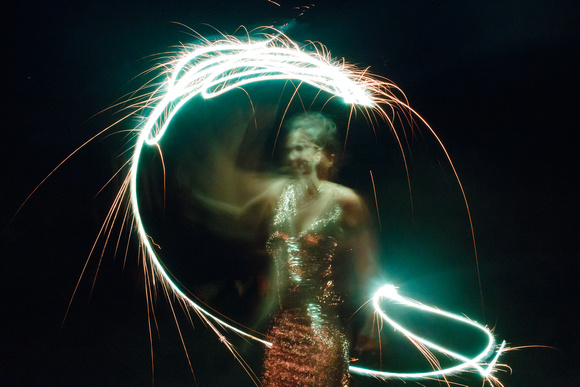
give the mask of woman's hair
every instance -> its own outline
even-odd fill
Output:
[[[300,131],[309,136],[312,142],[318,146],[325,152],[332,154],[337,154],[339,149],[339,142],[338,142],[336,125],[333,120],[319,112],[310,112],[303,114],[297,115],[293,117],[288,121],[287,125],[289,132]]]

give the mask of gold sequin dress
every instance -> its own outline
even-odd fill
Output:
[[[342,232],[339,222],[343,213],[335,200],[331,200],[324,211],[303,231],[297,232],[295,223],[297,212],[297,188],[294,182],[290,182],[285,188],[278,202],[274,216],[272,230],[267,246],[276,266],[279,307],[268,334],[273,346],[266,349],[262,383],[266,386],[349,386],[348,365],[348,343],[340,310],[343,300],[336,287],[335,259]]]

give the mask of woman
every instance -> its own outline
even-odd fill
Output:
[[[369,246],[361,240],[366,236],[364,225],[365,211],[361,199],[350,189],[326,180],[333,171],[337,146],[336,127],[333,121],[319,113],[310,113],[291,120],[286,145],[287,159],[292,177],[279,182],[272,187],[277,197],[267,248],[275,263],[278,306],[268,335],[273,345],[266,350],[262,383],[268,386],[345,386],[349,384],[348,364],[349,356],[349,343],[347,339],[344,307],[346,289],[344,270],[356,263],[360,272],[369,270],[368,254],[359,254],[357,262],[345,262],[344,251],[355,249],[360,252]]]
[[[355,308],[346,313],[345,306],[349,302],[357,307],[366,301],[360,289],[350,283],[363,283],[357,277],[367,278],[373,269],[370,258],[372,245],[369,240],[366,224],[366,209],[360,197],[348,188],[329,181],[335,170],[336,154],[339,146],[334,121],[319,113],[312,112],[292,118],[288,124],[289,133],[285,145],[289,176],[265,179],[261,176],[238,173],[239,180],[230,185],[248,191],[261,192],[241,206],[233,206],[218,200],[204,198],[196,195],[205,206],[220,214],[230,213],[247,225],[266,215],[271,219],[267,249],[274,262],[274,301],[269,303],[276,309],[268,331],[268,338],[273,344],[265,350],[262,383],[267,386],[347,386],[349,382],[348,366],[349,356],[349,343],[346,327],[346,320]]]

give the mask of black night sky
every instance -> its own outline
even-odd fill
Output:
[[[280,7],[266,0],[228,1],[88,1],[76,2],[7,1],[1,6],[3,123],[0,220],[2,252],[0,262],[0,386],[127,386],[150,385],[153,381],[143,274],[134,239],[126,257],[106,250],[93,287],[99,254],[88,266],[65,323],[61,324],[84,263],[121,180],[98,192],[125,160],[123,135],[101,137],[78,152],[46,181],[12,220],[20,205],[40,182],[76,148],[120,117],[115,108],[98,114],[141,85],[135,77],[152,66],[147,57],[193,40],[186,26],[208,35],[216,34],[208,25],[231,34],[241,25],[250,28],[294,22],[288,36],[299,42],[320,41],[336,56],[388,78],[404,90],[412,107],[428,121],[446,146],[456,166],[470,203],[477,243],[485,313],[482,311],[469,226],[458,187],[427,132],[417,135],[410,170],[415,204],[411,211],[402,163],[394,154],[392,165],[374,166],[378,173],[383,229],[380,233],[382,266],[414,297],[442,308],[449,308],[495,327],[495,333],[512,347],[537,346],[507,353],[500,359],[513,370],[497,374],[505,386],[580,386],[578,316],[578,245],[579,127],[576,116],[580,107],[580,3],[576,1],[436,1],[432,0],[352,1],[280,1]],[[153,338],[155,385],[245,386],[252,383],[210,332],[194,317],[195,330],[181,320],[196,380],[191,374],[169,306],[160,294],[155,306],[158,327]],[[364,191],[368,182],[357,181],[345,164],[344,183]],[[366,152],[351,142],[350,165]],[[357,378],[356,385],[371,385],[366,379]],[[259,358],[249,360],[259,373]]]

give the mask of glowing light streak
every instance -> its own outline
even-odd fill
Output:
[[[347,103],[369,106],[373,105],[368,92],[357,83],[352,75],[331,62],[330,58],[317,51],[313,53],[305,53],[292,41],[282,36],[274,37],[270,36],[267,40],[245,43],[229,38],[210,44],[199,46],[194,46],[175,62],[169,78],[156,94],[151,97],[150,101],[157,102],[141,128],[134,148],[130,173],[130,192],[131,206],[135,225],[146,257],[149,261],[154,272],[153,278],[160,278],[174,295],[194,309],[212,328],[219,336],[221,341],[228,342],[215,328],[210,320],[241,335],[254,339],[266,345],[270,343],[231,325],[206,310],[187,296],[171,278],[157,256],[141,218],[137,189],[137,178],[141,153],[145,146],[157,145],[166,131],[172,119],[182,106],[193,97],[199,95],[206,99],[213,98],[233,89],[251,83],[272,80],[298,80],[340,97]]]
[[[263,40],[242,42],[232,37],[225,36],[222,40],[186,47],[180,58],[158,68],[168,67],[166,81],[151,94],[141,109],[145,117],[134,146],[129,175],[127,179],[134,227],[138,233],[145,260],[146,275],[153,287],[158,280],[167,295],[177,296],[178,300],[195,311],[227,347],[247,371],[248,366],[218,328],[226,329],[271,347],[271,343],[234,326],[219,318],[186,295],[172,279],[159,259],[144,226],[141,216],[137,191],[137,179],[141,154],[145,146],[158,146],[172,119],[182,106],[193,97],[198,96],[209,99],[251,83],[273,80],[284,80],[304,82],[339,97],[352,106],[351,115],[356,108],[360,109],[374,129],[377,117],[382,117],[392,129],[393,118],[386,112],[401,108],[408,121],[412,123],[415,117],[426,124],[408,105],[406,101],[395,96],[394,92],[403,94],[396,86],[383,79],[379,79],[341,62],[332,61],[330,55],[323,46],[312,45],[314,51],[308,53],[282,34],[274,36],[266,34]],[[421,346],[437,350],[464,363],[444,370],[410,374],[382,372],[351,366],[350,372],[382,378],[419,378],[438,377],[472,368],[478,370],[483,377],[489,377],[505,342],[501,346],[495,357],[485,369],[479,364],[484,358],[488,357],[494,346],[493,336],[488,329],[465,318],[424,306],[399,296],[393,286],[389,285],[378,290],[374,298],[375,309],[383,319]],[[469,359],[417,336],[390,318],[381,310],[379,301],[383,298],[388,298],[429,313],[434,313],[469,324],[488,334],[489,342],[484,351],[475,358]],[[119,207],[120,199],[127,192],[125,184],[114,205]],[[406,161],[402,145],[397,132],[393,132]],[[152,289],[147,289],[148,298],[152,298]],[[445,149],[429,126],[431,132]]]
[[[263,42],[251,43],[232,43],[228,41],[200,47],[185,55],[176,63],[171,77],[165,85],[166,91],[165,95],[149,117],[141,132],[154,135],[151,137],[147,136],[145,141],[149,146],[157,143],[166,131],[171,120],[180,107],[193,97],[200,94],[205,99],[213,98],[233,89],[252,83],[273,80],[299,80],[329,93],[343,98],[346,103],[372,107],[375,103],[369,98],[370,93],[364,89],[328,58],[319,53],[309,54],[304,52],[294,43],[286,39],[272,38]],[[163,124],[156,133],[152,133],[157,121],[163,117]],[[287,45],[279,46],[281,42]]]
[[[426,372],[404,373],[377,371],[353,366],[349,368],[353,373],[381,378],[417,379],[442,377],[475,368],[484,378],[490,377],[497,361],[505,346],[505,341],[503,341],[494,356],[493,351],[496,346],[494,336],[488,328],[464,317],[424,305],[406,298],[399,295],[396,288],[392,285],[383,285],[375,294],[373,298],[373,304],[376,312],[388,323],[412,341],[420,346],[435,350],[462,362],[455,366]],[[381,307],[381,302],[384,298],[421,311],[441,316],[467,324],[483,332],[488,337],[488,342],[483,351],[473,358],[468,358],[417,335],[405,328],[387,315]],[[492,359],[485,368],[481,364],[493,355]]]

